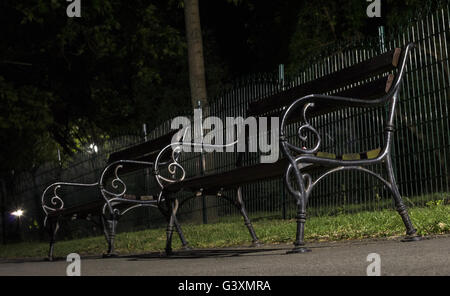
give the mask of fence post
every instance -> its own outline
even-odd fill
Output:
[[[194,115],[194,143],[197,143],[196,135],[197,135],[201,143],[202,140],[203,142],[203,127],[202,123],[203,119],[203,110],[201,105],[201,101],[198,101],[198,109],[200,109],[200,118],[198,118],[199,122],[197,123],[195,121],[196,119]],[[207,210],[206,195],[202,194],[202,218],[203,224],[207,224],[208,223],[207,218]],[[200,157],[199,161],[201,162],[199,163],[200,169],[200,174],[204,176],[206,169],[206,161],[203,149],[203,147],[201,147]],[[199,130],[195,130],[198,123],[199,127]]]
[[[284,64],[279,64],[278,71],[278,79],[281,92],[285,90],[285,79]]]
[[[144,187],[145,195],[148,196],[150,195],[150,170],[147,166],[144,171]],[[147,142],[148,140],[147,128],[146,123],[143,123],[142,128],[142,130],[144,138],[144,142]],[[148,208],[147,206],[146,212],[147,220],[147,224],[149,228],[151,225],[151,208]]]
[[[150,170],[151,169],[147,168],[145,170],[145,194],[148,195],[150,194]],[[144,122],[142,127],[143,129],[144,140],[146,143],[148,139],[147,134],[147,130],[146,125]]]
[[[286,87],[285,86],[285,79],[284,64],[279,64],[278,69],[278,75],[279,87],[280,91],[284,91]],[[286,195],[285,186],[283,186],[283,178],[281,178],[281,184],[282,190],[281,194],[282,200],[282,219],[286,219]]]
[[[283,183],[283,179],[281,179],[282,195],[282,219],[286,220],[286,192],[285,187]]]
[[[378,33],[380,49],[380,53],[384,53],[386,51],[385,40],[385,27],[382,25],[378,27]]]

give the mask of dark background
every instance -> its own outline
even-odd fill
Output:
[[[183,4],[180,0],[144,0],[128,1],[82,0],[82,18],[68,18],[65,11],[69,2],[61,0],[3,0],[0,5],[0,176],[8,176],[13,171],[33,170],[48,160],[54,161],[58,148],[65,159],[89,143],[140,129],[144,122],[150,128],[163,120],[192,108],[190,104]],[[388,28],[395,28],[406,22],[424,3],[418,0],[398,1],[383,1],[383,19],[370,19],[365,15],[368,2],[361,0],[312,1],[286,0],[275,1],[261,0],[200,0],[200,7],[207,80],[208,96],[211,100],[223,89],[229,87],[236,79],[255,73],[277,71],[278,64],[285,64],[287,73],[293,73],[319,49],[330,45],[377,37],[379,24],[386,24]]]

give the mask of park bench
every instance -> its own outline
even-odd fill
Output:
[[[229,200],[239,209],[249,230],[254,245],[258,246],[259,242],[245,208],[242,193],[242,186],[249,183],[282,177],[288,190],[296,200],[297,210],[296,220],[297,228],[293,253],[311,251],[304,244],[304,227],[306,220],[306,207],[311,193],[316,184],[330,174],[345,170],[354,170],[368,174],[380,180],[393,195],[395,206],[405,225],[407,235],[404,241],[419,240],[398,190],[393,171],[391,156],[391,146],[394,130],[394,115],[409,53],[415,45],[411,44],[404,48],[397,48],[358,63],[354,65],[256,101],[250,104],[246,116],[255,116],[280,117],[280,145],[283,157],[274,163],[260,163],[246,166],[242,165],[243,152],[238,154],[235,168],[224,172],[186,177],[182,164],[177,159],[172,158],[172,168],[176,167],[183,172],[170,181],[158,169],[160,158],[169,151],[177,151],[176,156],[183,153],[182,145],[190,145],[180,141],[160,151],[154,165],[156,178],[161,188],[161,194],[173,214],[168,224],[167,231],[166,252],[170,253],[172,249],[171,244],[178,201],[177,192],[192,192],[181,204],[194,197],[212,195]],[[321,135],[310,123],[311,118],[346,108],[377,108],[385,105],[387,115],[384,123],[384,144],[368,151],[339,155],[321,150]],[[297,142],[292,142],[286,132],[288,125],[300,122]],[[387,179],[367,167],[380,164],[384,167]],[[224,195],[225,190],[235,190],[236,198]],[[311,175],[312,171],[320,171],[320,176],[313,181]]]
[[[115,255],[114,246],[117,225],[119,218],[132,209],[139,207],[154,207],[159,209],[168,220],[171,216],[164,206],[163,200],[144,195],[130,194],[127,190],[126,185],[119,176],[138,171],[151,170],[156,157],[162,148],[168,145],[177,131],[173,131],[160,137],[110,154],[107,163],[100,176],[98,182],[87,184],[80,183],[58,182],[49,185],[42,194],[42,205],[45,215],[44,223],[50,235],[50,244],[48,256],[49,260],[53,260],[53,253],[56,236],[62,220],[86,219],[102,227],[109,248],[103,256],[108,257]],[[58,190],[62,187],[79,187],[92,188],[99,190],[98,199],[88,201],[67,206]],[[187,244],[176,218],[173,222],[177,228],[183,247],[187,248]],[[164,158],[160,164],[164,166]]]
[[[101,215],[109,247],[108,254],[113,254],[115,229],[118,218],[131,208],[142,206],[157,206],[168,219],[166,249],[167,255],[172,252],[172,239],[174,228],[179,233],[183,246],[187,246],[176,217],[177,209],[189,199],[199,196],[214,195],[229,201],[238,208],[243,217],[252,239],[253,245],[258,246],[259,242],[245,208],[242,193],[242,186],[249,183],[283,177],[286,187],[297,201],[297,229],[293,252],[309,252],[304,246],[304,227],[306,220],[306,206],[313,187],[331,173],[346,170],[355,170],[369,174],[380,180],[393,194],[396,208],[401,216],[406,228],[406,241],[419,239],[412,224],[395,182],[390,151],[394,128],[394,116],[401,84],[404,75],[408,55],[413,45],[403,48],[397,48],[344,69],[251,103],[247,111],[247,116],[280,117],[280,145],[283,157],[275,163],[261,163],[243,166],[244,153],[237,153],[235,168],[224,172],[198,175],[186,178],[185,170],[179,160],[184,145],[196,146],[204,144],[183,142],[185,131],[178,131],[179,142],[169,142],[170,135],[163,141],[157,141],[152,144],[138,145],[112,156],[99,181],[94,184],[85,184],[80,186],[98,186],[104,199],[101,203],[102,210]],[[369,151],[339,155],[318,150],[321,146],[321,139],[317,130],[308,122],[311,118],[345,108],[373,108],[387,105],[388,110],[384,126],[384,145]],[[122,173],[153,165],[152,173],[161,189],[156,201],[132,200],[125,198],[126,185],[118,176],[118,169]],[[300,121],[302,125],[298,130],[298,135],[302,145],[290,143],[285,131],[288,125]],[[384,164],[388,180],[364,167],[377,164]],[[117,189],[117,183],[124,188],[116,194],[105,187],[105,180],[112,178],[111,187]],[[193,193],[179,203],[177,193],[183,191]],[[53,221],[50,255],[58,223]],[[313,182],[310,172],[323,170],[318,178]],[[305,131],[309,131],[316,139],[314,143],[308,142]],[[61,201],[54,188],[55,195],[51,200],[54,206]],[[228,190],[236,190],[236,199],[223,193]],[[47,216],[62,217],[58,213],[48,213],[44,206]],[[76,208],[65,212],[71,214],[81,210]],[[161,143],[169,143],[162,149]],[[61,209],[53,207],[53,211],[57,212]],[[56,182],[53,186],[65,185]],[[125,163],[129,168],[122,168]]]

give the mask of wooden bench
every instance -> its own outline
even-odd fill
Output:
[[[103,256],[108,257],[115,255],[114,246],[117,225],[119,218],[132,209],[139,207],[154,207],[159,209],[168,220],[171,216],[161,199],[150,199],[146,196],[140,196],[128,193],[126,185],[118,176],[138,171],[152,170],[155,159],[159,152],[169,144],[177,131],[173,131],[153,140],[145,142],[111,154],[97,182],[89,184],[62,182],[53,183],[44,190],[41,201],[45,216],[44,224],[50,235],[50,244],[48,256],[49,260],[53,260],[53,254],[56,235],[59,229],[61,220],[87,219],[95,223],[95,217],[99,217],[99,223],[102,227],[108,246],[107,253]],[[97,199],[82,203],[75,203],[69,206],[65,205],[64,198],[58,195],[58,190],[62,187],[92,188],[101,191]],[[187,248],[187,244],[176,218],[172,222],[177,228],[183,247]],[[164,164],[164,158],[161,163]]]
[[[374,176],[386,186],[394,197],[395,205],[405,224],[407,236],[405,240],[415,240],[419,239],[409,217],[406,207],[401,198],[395,181],[390,150],[394,129],[394,116],[408,55],[414,45],[410,44],[403,49],[397,48],[344,69],[251,103],[247,111],[247,116],[272,116],[280,118],[280,145],[283,157],[274,163],[260,163],[248,166],[242,166],[242,153],[238,155],[235,168],[225,172],[196,176],[188,178],[183,174],[175,181],[166,182],[162,172],[156,170],[158,166],[158,157],[155,163],[156,176],[160,183],[162,194],[171,209],[173,216],[168,225],[166,248],[167,254],[172,251],[171,243],[176,211],[175,206],[178,202],[175,193],[183,191],[194,193],[180,203],[196,196],[213,195],[229,200],[239,209],[249,230],[254,245],[259,245],[258,239],[245,209],[242,193],[242,185],[259,181],[283,177],[288,190],[296,200],[297,208],[297,229],[293,252],[306,252],[311,250],[304,247],[304,227],[306,220],[306,207],[312,190],[318,182],[331,173],[346,170],[356,170]],[[369,151],[340,155],[318,150],[321,146],[321,136],[309,122],[310,118],[345,108],[373,108],[387,105],[387,115],[384,125],[384,143],[382,147],[375,147]],[[288,125],[300,121],[301,125],[299,131],[300,145],[290,142],[286,132]],[[377,164],[383,164],[387,179],[365,167]],[[236,198],[225,196],[223,192],[232,189],[236,189]],[[314,143],[308,148],[306,131],[315,138]],[[310,172],[321,169],[320,177],[313,181]],[[178,142],[178,146],[169,147],[183,153],[181,147],[187,143]],[[172,158],[172,165],[182,169],[182,164]],[[162,150],[159,155],[163,155],[167,152]],[[326,93],[332,93],[327,97]]]

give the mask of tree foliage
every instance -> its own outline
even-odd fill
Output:
[[[179,0],[82,0],[82,18],[69,18],[66,14],[67,1],[60,0],[3,0],[0,4],[0,100],[0,173],[34,167],[49,159],[56,159],[56,149],[60,146],[68,155],[87,142],[100,141],[101,137],[139,131],[143,122],[150,126],[178,112],[190,109],[186,43],[184,29],[183,1]],[[263,0],[200,0],[200,9],[203,35],[208,94],[210,99],[225,85],[236,78],[254,72],[274,71],[279,63],[287,64],[290,69],[297,69],[309,56],[320,48],[334,42],[343,42],[378,34],[365,15],[368,2],[359,0],[312,1],[286,0],[275,1]],[[389,8],[386,22],[389,28],[403,22],[424,4],[420,0],[386,1]]]
[[[133,129],[137,131],[143,122],[156,122],[172,111],[188,106],[181,97],[186,96],[184,83],[186,78],[185,41],[178,22],[182,21],[182,12],[175,3],[162,1],[136,1],[102,0],[82,1],[82,18],[68,18],[66,14],[66,2],[53,0],[6,0],[0,12],[3,39],[0,45],[0,93],[2,101],[0,115],[0,123],[2,142],[1,158],[8,159],[16,151],[21,150],[32,158],[37,157],[35,150],[50,139],[54,139],[68,154],[76,148],[75,140],[94,136],[102,132],[113,134],[123,133]],[[7,168],[17,166],[11,163]],[[35,144],[27,145],[28,141]]]

